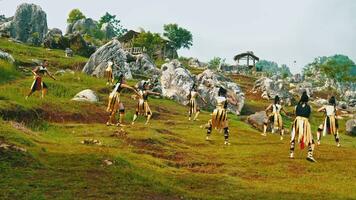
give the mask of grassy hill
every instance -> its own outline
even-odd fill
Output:
[[[280,142],[278,135],[261,136],[259,132],[244,122],[245,116],[238,117],[230,115],[231,146],[223,146],[223,135],[214,131],[210,142],[205,141],[205,129],[200,128],[210,117],[210,112],[203,112],[197,122],[186,121],[187,108],[167,99],[150,99],[151,108],[154,114],[150,126],[144,126],[144,118],[139,118],[135,125],[122,128],[105,126],[107,115],[105,108],[109,91],[104,80],[94,78],[77,72],[73,74],[68,73],[57,77],[57,82],[45,77],[49,90],[48,96],[41,101],[38,94],[31,97],[26,102],[24,98],[32,82],[32,77],[5,62],[0,62],[0,143],[12,144],[27,150],[26,152],[0,149],[0,199],[302,199],[356,199],[355,181],[356,167],[356,139],[344,134],[344,120],[340,121],[342,147],[337,149],[331,136],[324,137],[321,146],[316,147],[315,156],[317,163],[310,163],[305,160],[307,151],[296,150],[296,159],[289,160],[289,137]],[[17,61],[16,65],[31,64],[31,59],[49,58],[52,71],[62,68],[79,69],[85,61],[83,57],[65,58],[63,52],[16,44],[0,38],[0,49],[11,52]],[[250,77],[232,76],[235,81],[242,85],[247,97],[246,106],[243,113],[248,114],[265,108],[269,102],[260,100],[253,94],[247,92],[254,80]],[[100,102],[96,104],[69,101],[77,92],[88,88],[93,89],[99,96]],[[135,104],[130,98],[130,94],[125,93],[122,98],[127,108],[126,122],[131,121]],[[313,113],[312,121],[313,131],[322,120],[322,115]],[[101,145],[90,145],[80,143],[87,139],[95,139],[100,141]],[[112,165],[105,164],[106,160],[113,161]],[[128,84],[135,84],[135,79]],[[288,127],[291,121],[287,119]]]

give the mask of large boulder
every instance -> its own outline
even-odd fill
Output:
[[[52,28],[54,29],[49,30],[44,39],[43,42],[44,47],[52,49],[63,49],[63,50],[69,47],[70,46],[68,38],[63,36],[61,30],[57,28]]]
[[[48,30],[46,13],[42,10],[40,6],[33,4],[24,3],[18,6],[14,17],[11,23],[10,32],[10,36],[15,39],[20,41],[30,43],[37,44],[42,42]]]
[[[161,72],[162,74],[160,80],[162,88],[162,95],[172,99],[184,105],[188,103],[187,96],[194,83],[194,76],[185,68],[183,66],[178,60],[172,60],[171,62],[163,64],[161,68]]]
[[[97,27],[98,23],[92,19],[90,18],[85,18],[75,21],[73,24],[69,24],[67,27],[66,34],[75,34],[73,33],[85,34],[94,35],[94,34],[97,29]]]
[[[132,74],[128,63],[127,62],[127,52],[124,51],[119,41],[115,39],[102,46],[94,53],[90,57],[83,69],[83,72],[97,77],[103,77],[106,68],[109,61],[111,61],[114,63],[113,68],[113,72],[114,76],[118,76],[119,74],[123,74],[128,79],[132,79]]]
[[[356,119],[351,119],[347,121],[345,125],[346,125],[346,132],[351,135],[356,136]]]
[[[138,75],[150,75],[148,76],[154,75],[158,75],[160,74],[160,70],[158,69],[154,63],[147,54],[141,54],[133,56],[133,55],[131,56],[130,54],[126,54],[128,58],[129,57],[133,57],[134,61],[130,62],[129,63],[130,69],[133,74]]]
[[[94,91],[90,90],[91,89],[87,89],[85,90],[84,90],[75,95],[72,99],[74,101],[80,101],[89,102],[93,103],[98,102],[98,98]]]
[[[245,98],[243,93],[239,85],[238,85],[230,79],[224,76],[223,74],[208,69],[196,76],[196,82],[198,86],[198,90],[202,97],[208,102],[207,106],[211,109],[215,108],[216,102],[216,98],[218,95],[218,91],[220,87],[227,89],[228,93],[227,93],[229,100],[230,98],[233,102],[228,104],[228,108],[230,111],[239,115],[243,107]]]
[[[12,55],[6,52],[4,52],[0,50],[0,59],[6,60],[7,62],[14,63],[15,61],[15,60]]]
[[[206,68],[207,66],[207,64],[200,61],[196,58],[190,58],[188,61],[188,63],[189,67],[196,68]]]
[[[288,87],[284,81],[280,79],[278,79],[274,80],[266,77],[259,78],[261,79],[256,80],[253,89],[253,91],[257,91],[262,93],[261,97],[265,99],[274,99],[277,94],[280,98],[281,98],[287,101],[290,101],[292,96],[287,89],[288,89]]]
[[[305,82],[303,82],[296,84],[294,88],[289,91],[290,93],[294,95],[301,96],[304,91],[308,94],[309,97],[313,96],[314,92],[314,88],[312,84],[312,83],[304,81]]]
[[[75,34],[71,34],[66,36],[67,39],[68,37],[69,47],[69,48],[73,50],[74,53],[85,57],[89,57],[90,56],[95,52],[96,48],[97,47],[93,46],[85,41],[81,34],[77,33]]]
[[[265,123],[268,119],[267,115],[265,111],[259,111],[261,112],[256,112],[256,113],[249,116],[248,115],[247,122],[257,129],[263,131],[263,127],[264,121]]]

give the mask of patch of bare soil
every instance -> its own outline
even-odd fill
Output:
[[[44,105],[42,108],[42,113],[43,119],[44,119],[50,122],[64,123],[68,122],[89,123],[105,123],[108,117],[108,113],[102,108],[96,105],[92,104],[88,104],[86,105],[82,105],[82,113],[75,113],[60,111],[60,109],[53,108],[53,106],[48,105]]]
[[[223,163],[215,162],[202,162],[194,161],[192,162],[188,161],[184,161],[184,159],[179,162],[170,162],[168,165],[172,167],[179,168],[187,169],[188,170],[195,173],[212,174],[214,174],[221,173],[223,169],[221,168],[224,164]]]

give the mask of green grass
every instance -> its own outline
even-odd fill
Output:
[[[24,98],[33,80],[30,75],[4,82],[0,87],[0,142],[10,143],[26,148],[27,152],[20,152],[0,150],[0,199],[302,199],[355,199],[356,149],[355,138],[345,135],[345,119],[340,121],[340,127],[342,147],[337,148],[331,136],[324,137],[321,146],[316,147],[315,156],[317,163],[310,163],[305,160],[307,151],[296,149],[296,159],[292,160],[288,159],[289,149],[289,135],[281,142],[278,135],[270,134],[263,138],[258,131],[252,128],[237,116],[229,115],[230,121],[231,146],[223,146],[223,134],[213,131],[211,142],[205,141],[205,129],[201,128],[210,118],[210,113],[203,110],[197,122],[187,121],[187,108],[170,100],[150,98],[149,103],[154,114],[150,126],[144,126],[144,117],[139,117],[135,125],[122,128],[105,126],[107,115],[105,111],[108,93],[112,90],[106,86],[104,80],[77,73],[57,76],[57,82],[44,77],[49,89],[48,96],[42,100],[37,93],[26,101]],[[90,88],[99,95],[100,102],[94,104],[75,102],[69,100],[78,92]],[[130,123],[136,102],[130,99],[131,93],[125,91],[122,98],[127,110],[125,122]],[[246,99],[246,113],[262,109],[270,102]],[[311,120],[313,131],[322,121],[322,113],[313,113]],[[235,77],[237,82],[244,88],[249,88],[252,81],[245,77]],[[96,139],[102,142],[101,146],[80,144],[83,139]],[[102,162],[107,159],[114,161],[113,165],[107,166]],[[286,127],[290,129],[291,119],[285,118]],[[129,81],[128,84],[134,85],[135,81]]]
[[[13,80],[21,76],[21,75],[16,69],[14,65],[5,61],[0,59],[0,84]]]
[[[77,55],[71,58],[65,57],[64,50],[58,50],[46,49],[42,47],[38,47],[30,46],[23,44],[15,43],[10,41],[6,38],[0,38],[0,49],[12,55],[16,61],[17,64],[24,66],[33,66],[33,59],[41,60],[46,59],[50,62],[50,68],[63,69],[81,69],[88,59]]]

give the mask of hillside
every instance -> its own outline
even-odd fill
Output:
[[[8,63],[0,62],[0,144],[16,145],[5,150],[0,147],[0,199],[302,199],[356,199],[355,183],[356,179],[356,144],[355,138],[345,135],[345,120],[341,120],[340,127],[342,147],[337,148],[331,136],[324,137],[321,146],[317,146],[315,152],[316,164],[305,161],[306,151],[296,150],[296,159],[289,160],[289,135],[281,142],[279,136],[270,134],[264,137],[244,121],[247,115],[263,109],[268,105],[269,101],[259,100],[258,95],[247,92],[252,88],[254,78],[246,76],[231,76],[242,88],[246,95],[246,103],[241,117],[230,115],[231,146],[223,146],[223,135],[214,131],[210,142],[205,141],[205,130],[200,126],[206,123],[210,116],[209,112],[203,111],[198,122],[187,121],[187,108],[167,99],[150,98],[150,105],[154,114],[150,125],[144,126],[144,118],[139,118],[135,125],[121,128],[106,126],[107,114],[105,110],[109,89],[103,80],[88,76],[79,71],[87,59],[82,57],[65,58],[62,51],[50,50],[13,43],[0,38],[0,49],[12,54],[17,61],[16,66],[24,66],[17,69]],[[50,63],[50,70],[54,72],[60,69],[72,69],[76,72],[57,76],[56,82],[46,77],[45,81],[49,87],[48,96],[41,101],[38,93],[30,97],[27,102],[24,98],[33,80],[27,71],[33,66],[31,59],[48,59]],[[69,101],[76,93],[89,88],[93,90],[99,95],[100,103],[93,104]],[[126,122],[131,121],[136,103],[130,99],[131,93],[124,93],[123,100],[127,109]],[[313,131],[322,120],[322,114],[313,113],[312,121]],[[84,144],[80,142],[92,139],[99,140],[101,144]],[[138,80],[131,80],[129,84],[134,85]],[[289,129],[291,120],[285,119]],[[17,148],[27,149],[22,151]]]

